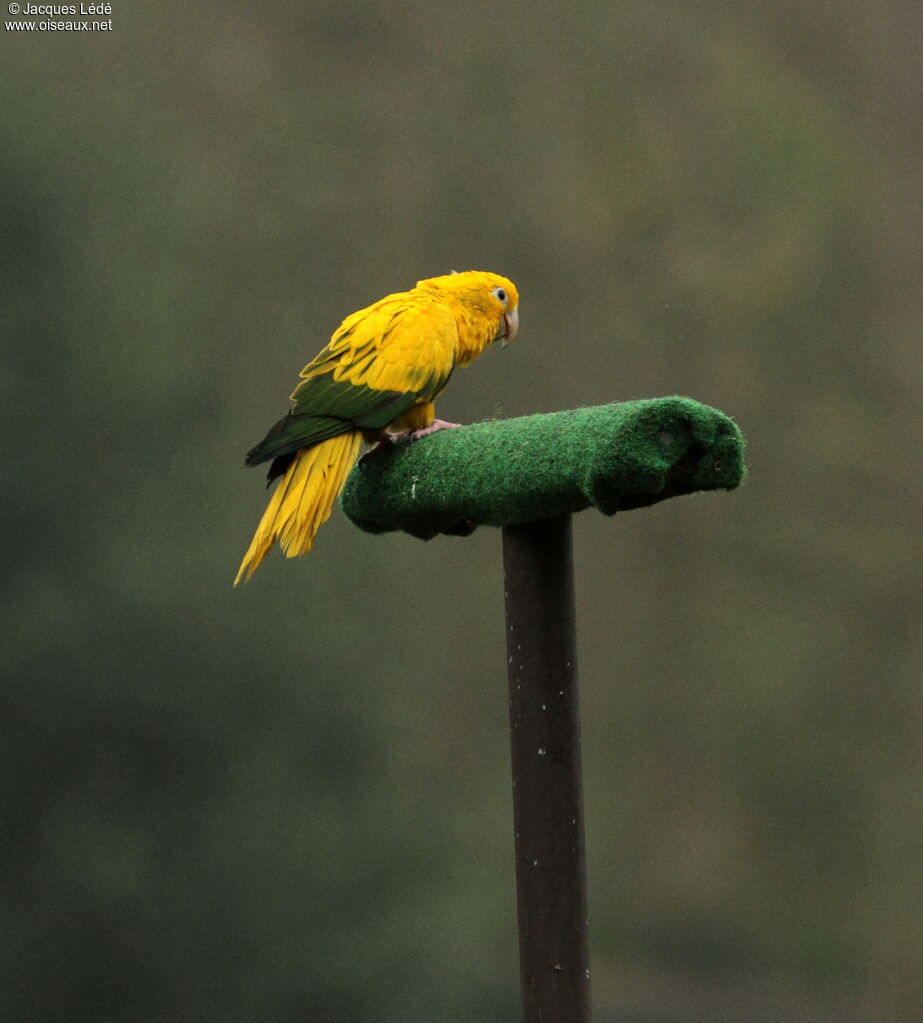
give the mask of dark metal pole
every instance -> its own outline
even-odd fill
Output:
[[[503,528],[514,819],[521,984],[525,1023],[589,1023],[590,1013],[587,906],[581,780],[580,740],[576,656],[571,515],[562,516]]]

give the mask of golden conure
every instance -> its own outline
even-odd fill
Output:
[[[515,337],[518,327],[518,292],[512,281],[490,272],[470,271],[422,280],[410,291],[392,294],[344,319],[325,348],[300,373],[301,381],[291,396],[294,406],[245,457],[248,467],[271,460],[268,482],[282,476],[242,562],[234,584],[248,580],[276,540],[288,558],[310,552],[319,527],[326,521],[359,452],[361,442],[388,444],[401,437],[415,439],[437,430],[460,425],[435,419],[434,403],[457,365],[467,365],[497,339],[505,344]]]

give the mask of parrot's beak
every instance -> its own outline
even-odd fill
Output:
[[[518,331],[518,325],[519,321],[517,309],[514,309],[504,315],[503,318],[505,328],[503,333],[498,336],[502,339],[501,348],[506,347],[506,345],[513,341]]]

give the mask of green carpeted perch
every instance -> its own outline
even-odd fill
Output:
[[[721,412],[685,397],[666,397],[472,425],[375,451],[350,474],[342,498],[345,514],[362,529],[375,533],[400,530],[426,540],[440,533],[466,535],[481,525],[502,526],[521,995],[524,1023],[590,1023],[591,1011],[571,520],[571,513],[593,506],[608,515],[700,490],[734,489],[744,477],[743,440],[737,426]]]
[[[478,525],[509,526],[594,507],[607,515],[696,491],[736,488],[744,477],[743,440],[735,423],[721,412],[686,397],[665,397],[473,424],[460,429],[440,431],[418,442],[397,444],[393,450],[373,453],[351,473],[341,500],[346,514],[359,528],[374,533],[402,530],[423,540],[440,534],[469,535]]]

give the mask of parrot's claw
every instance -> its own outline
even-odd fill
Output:
[[[414,441],[443,429],[452,429],[461,427],[462,424],[435,419],[429,426],[410,432],[406,435],[409,440]]]

